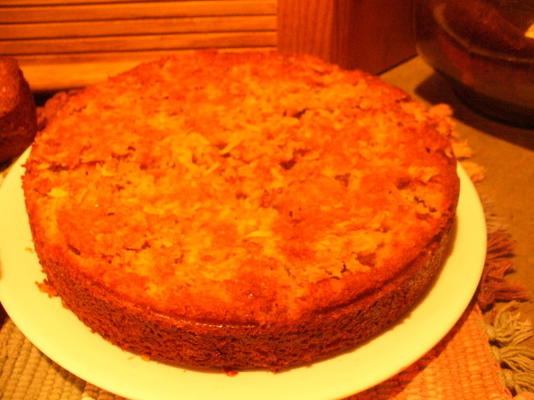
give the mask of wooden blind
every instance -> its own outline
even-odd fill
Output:
[[[131,67],[142,61],[170,53],[191,51],[202,48],[217,48],[229,51],[252,49],[268,50],[277,48],[285,52],[308,53],[348,68],[361,68],[373,73],[379,73],[415,54],[412,26],[412,14],[413,0],[202,0],[195,1],[87,0],[0,0],[0,55],[9,55],[18,59],[33,90],[53,90],[90,84]]]
[[[158,57],[165,54],[204,48],[216,48],[236,51],[253,48],[262,49],[274,49],[277,42],[276,0],[161,1],[93,0],[5,0],[0,3],[0,54],[15,57],[22,66],[26,76],[35,90],[56,89],[60,87],[81,86],[122,70],[141,61]]]

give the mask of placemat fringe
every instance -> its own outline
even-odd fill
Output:
[[[510,370],[503,370],[503,376],[507,387],[511,388],[516,393],[534,393],[534,381],[531,373],[523,372],[517,372]]]
[[[505,383],[514,393],[527,392],[534,392],[534,348],[523,343],[534,336],[534,330],[531,321],[522,319],[515,301],[501,308],[495,315],[493,325],[488,325],[486,331],[492,345],[492,352],[496,359],[500,362]]]
[[[493,317],[493,323],[486,326],[486,332],[489,338],[490,342],[500,346],[516,345],[525,341],[532,337],[534,334],[534,329],[531,320],[522,320],[521,314],[518,309],[518,303],[514,301],[507,304],[498,310]]]
[[[515,372],[528,373],[534,371],[534,350],[526,346],[516,345],[509,345],[501,348],[493,346],[492,351],[497,360],[501,362],[501,364]]]
[[[503,231],[498,231],[488,234],[487,249],[487,253],[484,271],[477,295],[477,301],[480,308],[485,312],[489,311],[497,302],[522,301],[527,301],[530,297],[529,291],[521,284],[509,279],[509,274],[515,271],[513,260],[513,242],[509,234]]]
[[[534,392],[534,349],[523,343],[534,337],[534,329],[531,321],[523,318],[519,308],[519,301],[528,301],[531,297],[529,292],[524,286],[509,279],[508,275],[515,271],[513,260],[514,253],[513,249],[514,243],[509,234],[504,231],[499,230],[488,235],[487,252],[485,268],[477,296],[477,302],[484,314],[486,324],[485,328],[493,355],[500,364],[502,376],[507,387],[515,394],[522,392]],[[506,303],[496,308],[496,304],[501,302]]]

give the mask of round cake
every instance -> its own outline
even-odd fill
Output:
[[[234,370],[257,368],[279,370],[315,361],[344,352],[390,327],[422,298],[443,264],[460,188],[450,144],[451,125],[445,105],[426,110],[405,93],[362,71],[346,71],[311,57],[266,52],[222,53],[208,51],[169,57],[146,63],[97,85],[53,98],[45,109],[46,126],[38,133],[26,165],[23,186],[35,247],[50,287],[87,326],[121,348],[167,363],[189,367]]]

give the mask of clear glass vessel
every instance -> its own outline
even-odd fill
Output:
[[[450,80],[458,97],[473,108],[493,118],[523,127],[534,128],[534,0],[415,0],[415,26],[418,52],[427,63]]]

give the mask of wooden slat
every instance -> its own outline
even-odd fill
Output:
[[[140,50],[117,52],[96,52],[74,53],[50,54],[33,54],[19,55],[13,56],[23,65],[28,65],[35,66],[39,65],[68,64],[94,63],[117,62],[139,62],[153,59],[168,55],[176,54],[191,53],[204,49],[165,49],[163,50]],[[237,47],[228,48],[220,47],[216,51],[232,52],[248,51],[272,51],[277,48],[274,46],[260,46],[244,47]]]
[[[0,47],[4,55],[43,54],[106,51],[119,51],[159,49],[226,47],[257,46],[267,46],[276,44],[276,32],[226,32],[218,33],[182,34],[107,37],[66,39],[55,39],[15,40],[0,40]]]
[[[44,6],[63,5],[86,4],[100,4],[104,3],[108,4],[119,3],[138,3],[147,2],[147,0],[63,0],[65,1],[59,0],[2,0],[0,7],[27,6]],[[237,1],[241,1],[239,0],[217,0],[222,2]],[[249,0],[251,1],[255,1],[259,3],[266,1],[264,0]],[[166,1],[164,0],[155,0],[149,2],[156,3],[159,1]],[[176,0],[179,1],[185,1],[183,0]],[[197,0],[200,1],[206,1],[204,0]]]
[[[165,55],[189,53],[195,50],[158,50],[156,51],[124,52],[120,53],[95,53],[48,55],[37,57],[33,55],[16,57],[32,90],[38,92],[53,91],[86,86],[103,80],[133,67],[141,62],[156,59]],[[229,49],[220,48],[219,51],[237,52],[250,50],[250,48],[241,47]],[[272,51],[274,47],[257,47],[254,51]]]
[[[88,4],[95,4],[136,3],[150,3],[167,2],[170,0],[2,0],[0,3],[0,7],[29,6],[44,6],[65,5]],[[213,2],[219,2],[223,3],[234,2],[238,2],[243,0],[210,0]],[[247,0],[251,2],[263,3],[267,0]],[[194,0],[175,0],[178,1],[187,1],[194,2]],[[196,0],[196,2],[205,2],[208,0]]]
[[[0,24],[0,40],[15,39],[75,37],[152,34],[205,32],[258,31],[276,30],[276,16],[263,16],[245,16],[209,17],[166,18],[135,20],[64,22],[10,24]]]
[[[82,4],[117,3],[123,3],[142,2],[145,0],[67,0],[63,1],[59,0],[3,0],[0,6],[24,6],[59,5]]]
[[[248,15],[274,15],[276,11],[276,0],[248,1],[226,0],[228,1],[195,1],[153,2],[110,4],[91,4],[25,7],[0,7],[0,23],[52,22],[57,21],[113,20],[143,18],[211,16]]]

